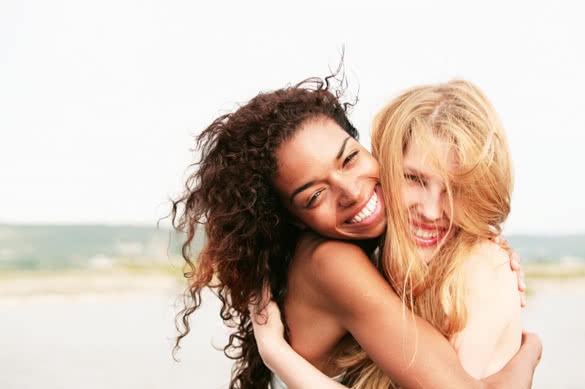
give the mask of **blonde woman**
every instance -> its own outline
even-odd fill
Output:
[[[516,278],[507,265],[509,261],[507,252],[489,240],[499,235],[503,223],[509,214],[512,185],[512,172],[506,136],[493,107],[477,87],[466,81],[453,81],[445,84],[417,87],[404,92],[380,112],[375,120],[372,137],[373,153],[380,163],[380,176],[388,224],[382,259],[383,271],[392,288],[402,299],[404,306],[403,319],[406,326],[412,326],[415,313],[435,326],[450,342],[455,349],[463,367],[473,378],[482,379],[497,372],[510,362],[519,349],[522,336],[519,298]],[[302,361],[277,339],[280,329],[274,305],[268,308],[268,324],[264,326],[255,323],[260,351],[266,363],[291,387],[342,387]],[[425,359],[426,355],[417,355],[416,347],[403,347],[402,353],[395,350],[371,356],[382,371],[361,350],[343,358],[343,364],[350,370],[357,367],[347,381],[354,388],[385,387],[394,385],[389,377],[395,372],[388,368],[386,357],[396,364],[396,354],[401,354],[401,369],[408,369],[416,359]],[[401,342],[412,346],[413,339],[404,337]],[[294,362],[295,370],[283,366]],[[385,328],[377,328],[381,336]]]

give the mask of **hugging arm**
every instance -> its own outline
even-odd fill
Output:
[[[374,363],[379,367],[400,386],[408,388],[470,388],[479,385],[462,367],[454,350],[448,341],[431,324],[407,311],[400,299],[362,251],[356,246],[348,243],[326,242],[317,249],[311,264],[315,268],[307,274],[314,278],[311,283],[317,288],[324,308],[346,328],[367,353]]]
[[[290,389],[320,388],[329,389],[342,389],[347,388],[343,385],[334,381],[324,374],[293,350],[291,346],[283,338],[284,328],[280,318],[280,312],[275,302],[270,301],[261,313],[256,312],[256,307],[251,306],[250,310],[252,313],[252,321],[259,351],[263,359],[264,363],[271,371],[275,372]],[[264,306],[267,302],[266,296],[259,306]]]
[[[507,380],[503,385],[496,376],[488,382],[477,381],[466,373],[450,343],[430,324],[404,308],[402,302],[360,249],[352,244],[339,242],[326,242],[317,249],[306,273],[321,300],[314,303],[337,320],[349,331],[377,365],[398,384],[407,388],[529,388],[536,362],[540,355],[539,344],[519,351],[521,359],[504,371]],[[281,376],[285,374],[284,361],[278,359],[280,354],[266,355],[272,369]],[[331,386],[317,384],[324,388],[337,388],[330,379]],[[324,376],[317,369],[312,368],[317,377]],[[309,372],[303,370],[303,379],[309,379]],[[539,343],[533,338],[528,339],[533,343]],[[300,376],[298,370],[295,375]],[[286,356],[289,352],[280,355]],[[309,386],[296,386],[304,388]]]
[[[282,324],[277,304],[271,301],[264,311],[257,315],[253,315],[254,333],[257,339],[259,350],[264,362],[270,370],[276,373],[287,385],[291,389],[306,389],[310,388],[335,389],[342,389],[346,387],[332,380],[295,352],[289,344],[283,338]],[[527,388],[531,388],[534,371],[539,362],[542,351],[542,344],[536,335],[528,333],[523,333],[522,340],[522,346],[518,352],[503,369],[496,374],[486,378],[472,387],[488,389]],[[432,384],[429,388],[438,388]]]

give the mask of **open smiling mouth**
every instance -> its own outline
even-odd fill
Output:
[[[345,222],[345,224],[366,224],[374,219],[380,213],[381,207],[378,194],[377,194],[375,189],[372,195],[364,207],[353,217]]]
[[[437,245],[445,236],[448,232],[448,228],[440,228],[432,226],[416,224],[411,224],[411,230],[414,239],[417,245],[425,247]]]

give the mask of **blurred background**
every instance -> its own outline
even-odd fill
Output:
[[[498,110],[508,131],[516,177],[512,212],[504,230],[511,246],[521,253],[528,283],[528,307],[523,310],[525,329],[539,333],[544,343],[544,356],[534,378],[534,388],[581,388],[585,386],[582,352],[585,347],[583,300],[585,294],[585,185],[583,180],[585,132],[583,91],[585,87],[585,8],[582,2],[512,2],[422,1],[402,2],[298,1],[288,6],[267,1],[251,2],[134,1],[12,0],[0,2],[0,343],[0,388],[226,388],[232,364],[219,350],[227,340],[213,295],[206,296],[202,309],[192,316],[193,329],[174,362],[171,355],[175,316],[185,284],[182,278],[182,260],[177,251],[182,239],[171,231],[168,216],[171,199],[180,193],[195,156],[193,137],[219,115],[229,112],[261,91],[276,89],[312,76],[324,76],[337,66],[344,46],[346,74],[349,82],[348,99],[360,96],[351,118],[369,147],[371,118],[399,91],[414,85],[465,77],[482,88]],[[194,248],[200,247],[203,237],[199,236]]]

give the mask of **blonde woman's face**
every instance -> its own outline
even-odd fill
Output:
[[[455,227],[450,227],[450,213],[449,201],[444,181],[440,173],[429,163],[430,155],[426,143],[413,142],[407,147],[404,159],[404,181],[401,188],[404,205],[408,212],[409,231],[421,257],[428,263],[436,252],[439,244],[451,238]],[[457,165],[456,154],[452,147],[444,143],[438,143],[435,156],[443,166],[449,170],[453,172]],[[440,140],[436,136],[431,136],[432,144]],[[454,200],[453,205],[457,207]]]
[[[277,151],[278,173],[273,182],[284,204],[295,218],[295,222],[324,236],[340,239],[366,239],[378,237],[384,232],[386,224],[384,206],[380,189],[379,164],[367,150],[331,119],[317,119],[307,123],[295,133],[292,139],[281,146]]]

